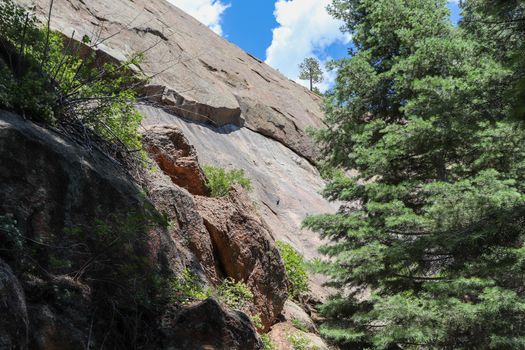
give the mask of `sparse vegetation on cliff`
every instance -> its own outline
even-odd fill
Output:
[[[107,153],[130,152],[130,154],[141,154],[141,146],[138,131],[141,116],[134,107],[137,100],[136,88],[142,83],[132,69],[142,59],[139,53],[126,62],[110,62],[97,57],[95,50],[97,43],[86,37],[81,39],[67,38],[43,25],[30,13],[10,0],[4,0],[0,4],[0,108],[13,110],[30,119],[53,126],[80,139],[84,138],[83,142],[97,144]],[[110,145],[103,145],[98,141],[104,140]]]
[[[222,197],[227,195],[232,185],[237,184],[241,185],[246,191],[251,191],[252,187],[250,179],[246,177],[243,169],[238,169],[226,170],[226,169],[209,165],[206,165],[202,168],[206,177],[206,183],[210,191],[211,196],[216,197]]]
[[[308,275],[305,268],[305,262],[303,256],[298,252],[289,244],[278,240],[276,243],[283,261],[289,285],[288,286],[289,297],[293,299],[298,300],[301,295],[309,291],[308,280]]]

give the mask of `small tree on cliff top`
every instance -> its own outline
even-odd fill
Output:
[[[320,83],[323,79],[323,73],[319,61],[315,58],[311,57],[306,59],[299,65],[300,71],[299,78],[305,80],[309,80],[310,84],[310,91],[313,91],[314,86],[312,85],[315,83]]]

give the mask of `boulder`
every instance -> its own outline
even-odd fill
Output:
[[[161,316],[148,308],[135,323],[135,317],[121,316],[132,323],[125,328],[113,321],[113,316],[132,311],[141,292],[153,294],[154,286],[147,283],[152,274],[161,271],[169,276],[188,266],[211,280],[215,275],[215,262],[210,237],[188,191],[175,185],[169,179],[167,184],[160,182],[151,187],[151,197],[157,200],[159,208],[154,208],[143,190],[117,163],[95,150],[82,146],[65,136],[30,122],[13,113],[0,111],[0,216],[16,219],[16,240],[22,236],[19,255],[0,249],[0,255],[11,265],[12,271],[4,264],[0,264],[0,349],[23,348],[27,334],[30,349],[84,349],[88,347],[114,347],[117,343],[128,348],[140,344],[150,344],[160,338],[157,323]],[[116,226],[120,217],[131,213],[138,222],[130,221],[125,225],[133,225],[127,234],[137,233],[138,239],[112,245],[111,240],[105,241],[106,231],[82,231],[98,220],[109,219]],[[168,229],[158,223],[145,227],[140,224],[143,211],[160,216],[159,210],[171,211],[174,220]],[[144,287],[137,294],[122,285]],[[139,333],[137,340],[125,336],[135,331]],[[5,232],[0,231],[1,243],[6,244]],[[31,260],[30,274],[24,264]],[[95,247],[101,255],[91,253],[91,247]],[[209,271],[202,272],[202,266],[209,266]],[[112,325],[111,336],[106,336]],[[105,263],[109,259],[117,264]]]
[[[317,330],[315,324],[312,320],[310,316],[298,305],[291,300],[287,300],[285,304],[283,309],[282,314],[285,320],[293,323],[296,322],[310,332],[316,332]]]
[[[198,211],[197,205],[192,195],[184,189],[162,179],[157,175],[155,180],[150,182],[148,186],[149,190],[149,196],[156,208],[164,213],[170,221],[168,229],[171,240],[179,248],[175,250],[167,250],[164,254],[167,258],[172,271],[180,271],[181,261],[186,261],[185,265],[195,271],[203,271],[206,278],[211,281],[218,283],[220,277],[217,271],[217,263],[212,242],[203,220]],[[181,253],[187,251],[192,254],[187,254],[185,259],[181,259]],[[172,256],[170,252],[178,253]],[[164,246],[171,242],[165,242]]]
[[[198,209],[210,234],[219,265],[220,270],[225,277],[230,277],[237,281],[243,281],[249,286],[254,296],[252,313],[260,315],[265,330],[269,329],[281,312],[287,297],[287,286],[285,272],[280,256],[267,227],[256,213],[251,200],[239,185],[233,187],[226,198],[217,198],[197,197],[196,201]]]
[[[28,341],[28,335],[29,325],[28,316],[25,298],[23,290],[18,280],[9,266],[0,258],[0,345],[0,349],[4,349],[25,348]]]
[[[207,195],[208,191],[205,182],[205,177],[200,167],[195,149],[190,144],[180,129],[175,126],[165,125],[158,125],[147,129],[143,136],[142,142],[145,148],[152,158],[163,172],[170,177],[175,184],[186,189],[191,193],[197,195]]]
[[[164,349],[176,350],[263,350],[263,346],[248,316],[242,312],[229,309],[214,299],[208,299],[193,305],[185,306],[175,312],[173,316],[165,319],[162,325],[163,330],[166,340],[166,344],[162,344]]]

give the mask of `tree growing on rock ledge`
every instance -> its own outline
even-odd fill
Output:
[[[514,67],[507,62],[523,47],[524,36],[510,36],[514,41],[501,41],[493,30],[496,18],[484,17],[478,6],[464,6],[464,17],[476,20],[452,26],[446,0],[333,0],[330,12],[345,23],[345,29],[353,35],[356,51],[352,57],[339,61],[336,85],[326,100],[326,128],[317,132],[317,138],[324,151],[325,160],[334,167],[358,170],[358,175],[349,177],[337,170],[325,191],[327,198],[348,202],[337,214],[309,217],[305,225],[332,241],[321,250],[331,258],[320,267],[330,278],[332,286],[341,291],[325,304],[321,310],[329,320],[320,330],[324,335],[352,349],[517,349],[525,347],[525,295],[523,287],[525,272],[525,131],[522,121],[512,117],[516,104]],[[489,2],[472,0],[464,3],[490,6]],[[510,22],[505,33],[514,29]]]
[[[314,91],[314,83],[320,83],[323,79],[323,73],[319,61],[315,58],[311,57],[306,59],[299,65],[300,71],[299,78],[303,80],[309,80],[310,86],[310,91]]]

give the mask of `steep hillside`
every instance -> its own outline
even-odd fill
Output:
[[[1,171],[0,238],[4,239],[0,257],[0,299],[9,301],[0,312],[19,316],[16,325],[0,321],[0,346],[39,348],[99,348],[262,349],[260,332],[284,350],[290,348],[289,333],[304,330],[304,337],[321,350],[327,347],[317,335],[313,305],[327,295],[320,276],[311,276],[309,295],[292,294],[283,259],[274,241],[287,241],[308,259],[318,257],[317,248],[321,243],[316,234],[300,228],[306,215],[334,211],[334,207],[318,194],[324,184],[315,166],[316,152],[306,128],[321,126],[320,98],[220,37],[194,19],[163,0],[107,1],[53,0],[51,29],[62,33],[65,47],[56,52],[59,58],[75,40],[76,55],[97,54],[90,64],[104,70],[108,61],[117,64],[137,55],[143,58],[132,67],[135,73],[149,77],[146,84],[137,85],[140,92],[136,107],[143,115],[141,131],[145,155],[151,159],[147,170],[135,164],[134,179],[116,159],[78,136],[87,132],[83,127],[66,132],[47,123],[36,125],[5,103],[0,111],[0,156],[5,167]],[[243,169],[254,190],[250,193],[234,185],[224,197],[212,199],[202,167],[206,165]],[[47,21],[49,1],[15,0]],[[0,59],[1,67],[15,71],[9,58],[23,59],[24,55],[13,49],[13,54]],[[118,78],[132,71],[119,70]],[[31,121],[46,120],[32,115]]]
[[[289,241],[308,258],[317,257],[316,248],[320,243],[317,235],[299,228],[305,215],[333,211],[335,207],[319,196],[322,180],[311,162],[315,157],[315,149],[306,133],[306,128],[319,126],[321,122],[320,101],[319,97],[217,35],[192,17],[163,0],[105,1],[55,0],[51,27],[78,39],[88,34],[98,50],[117,59],[131,57],[134,53],[144,51],[144,58],[139,70],[152,77],[146,90],[148,106],[142,108],[145,118],[143,122],[145,127],[161,124],[180,126],[191,144],[195,146],[202,163],[244,169],[255,184],[254,196],[260,203],[259,209],[276,238]],[[27,6],[34,6],[44,17],[48,10],[49,1],[17,0]],[[322,295],[321,288],[314,288]]]

